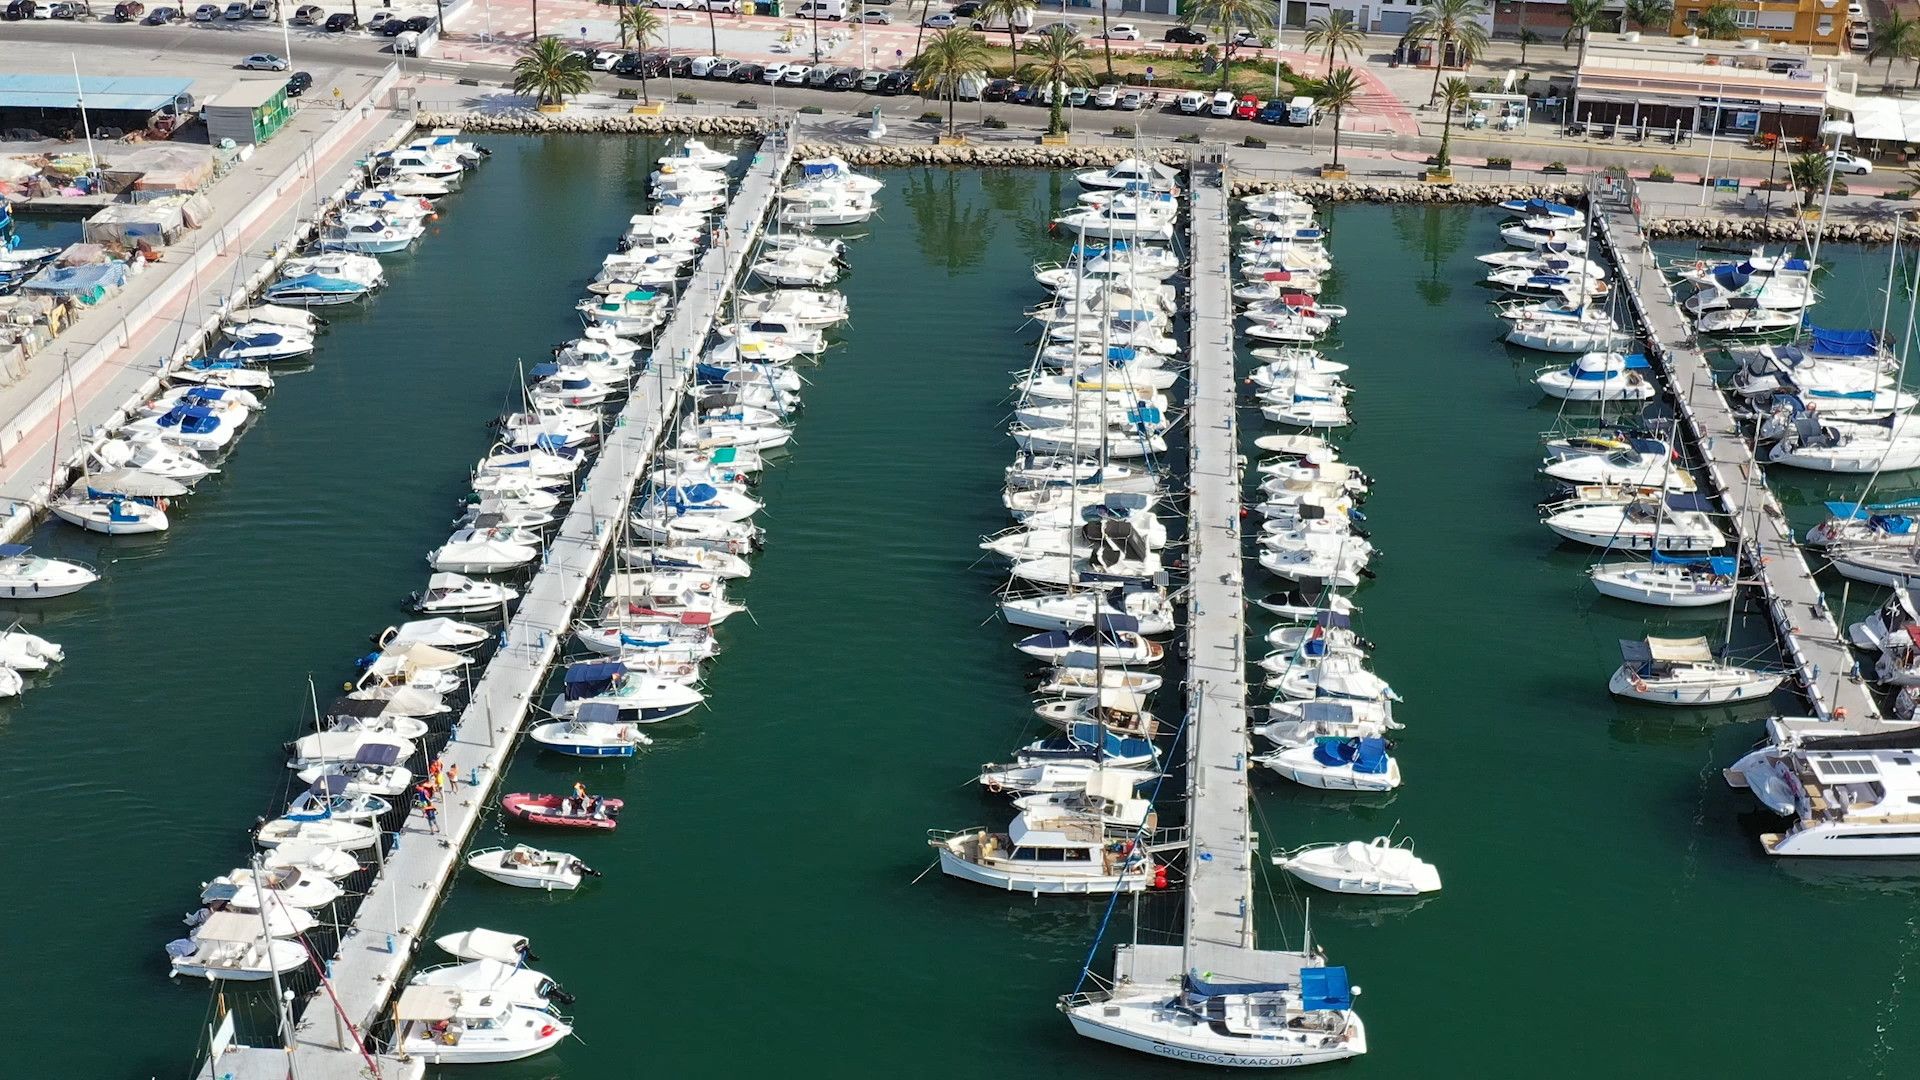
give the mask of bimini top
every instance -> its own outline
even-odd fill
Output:
[[[1644,641],[1620,639],[1622,657],[1627,663],[1641,664],[1650,662],[1673,663],[1709,663],[1713,661],[1712,649],[1706,637],[1675,639],[1648,637]]]
[[[1652,554],[1652,563],[1657,565],[1692,566],[1706,566],[1716,575],[1732,577],[1738,573],[1738,559],[1730,556],[1690,557],[1672,556],[1656,550]]]
[[[616,680],[628,670],[621,662],[576,663],[567,669],[564,679],[564,696],[568,701],[594,696],[612,686]]]
[[[209,408],[184,405],[177,405],[157,421],[160,427],[174,427],[187,434],[206,434],[214,431],[220,426],[220,419]]]
[[[573,719],[578,723],[600,723],[615,724],[619,723],[619,706],[609,702],[588,702],[578,706]]]
[[[1540,198],[1531,198],[1523,200],[1511,200],[1501,203],[1500,207],[1511,212],[1533,215],[1543,215],[1569,218],[1578,216],[1579,212],[1575,207]]]
[[[1317,738],[1313,756],[1316,761],[1325,766],[1351,766],[1354,772],[1365,774],[1385,774],[1390,764],[1386,739],[1371,737],[1357,739]]]

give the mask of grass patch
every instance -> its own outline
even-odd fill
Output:
[[[1220,73],[1217,68],[1211,73],[1203,72],[1203,58],[1199,53],[1172,55],[1127,54],[1116,51],[1113,60],[1113,76],[1109,78],[1103,54],[1097,46],[1092,48],[1089,63],[1096,85],[1114,82],[1165,89],[1191,89],[1213,91],[1220,88]],[[1250,61],[1235,59],[1227,87],[1237,95],[1254,94],[1265,100],[1273,94],[1274,64],[1267,61]],[[1281,89],[1283,97],[1310,94],[1319,87],[1319,81],[1296,73],[1286,64],[1281,63]],[[990,47],[989,71],[992,76],[1016,78],[1011,52],[1003,46]],[[1145,80],[1148,66],[1155,70],[1150,84]],[[1026,63],[1029,54],[1023,50],[1021,63]]]

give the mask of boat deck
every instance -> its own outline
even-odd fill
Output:
[[[1596,210],[1598,232],[1609,249],[1633,312],[1647,340],[1647,354],[1663,373],[1737,536],[1746,576],[1757,583],[1803,693],[1821,722],[1843,722],[1847,730],[1866,733],[1908,726],[1883,716],[1861,676],[1843,631],[1828,608],[1804,552],[1794,540],[1792,528],[1766,482],[1765,472],[1742,433],[1668,282],[1659,269],[1628,195],[1622,188],[1596,187],[1590,205]],[[1818,733],[1822,724],[1803,720],[1810,733]]]
[[[291,1063],[284,1051],[237,1048],[206,1064],[198,1075],[206,1080],[279,1080],[291,1074],[306,1080],[346,1080],[367,1075],[360,1039],[387,1007],[476,828],[493,802],[494,788],[549,668],[562,647],[576,610],[591,590],[639,480],[680,404],[698,356],[757,238],[793,152],[791,139],[771,139],[762,145],[727,212],[723,229],[699,260],[655,346],[652,372],[638,383],[603,441],[603,448],[506,629],[506,640],[487,667],[439,757],[459,770],[460,784],[442,796],[437,836],[417,810],[405,822],[331,964],[331,986],[338,1003],[312,1001],[295,1028]]]
[[[1202,153],[1190,169],[1189,512],[1191,578],[1187,606],[1187,715],[1189,844],[1186,935],[1190,962],[1203,970],[1239,973],[1253,947],[1252,846],[1249,803],[1247,686],[1245,679],[1245,606],[1240,528],[1241,486],[1232,303],[1230,190],[1222,155]]]

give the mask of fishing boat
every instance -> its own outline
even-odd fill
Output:
[[[491,879],[514,887],[550,891],[571,891],[577,889],[585,877],[600,874],[569,853],[539,849],[526,845],[516,845],[510,848],[497,847],[475,850],[465,860],[468,867]],[[476,963],[499,963],[495,961],[479,961]]]
[[[369,254],[395,253],[407,249],[424,234],[425,228],[421,221],[413,219],[399,219],[362,211],[347,211],[339,214],[336,220],[322,229],[317,241],[320,250],[354,252]]]
[[[929,829],[928,842],[938,853],[941,872],[961,880],[1029,895],[1101,895],[1142,891],[1152,882],[1154,859],[1137,840],[1109,837],[1101,815],[1073,812],[1061,807],[1041,807],[1020,812],[1004,834],[981,827],[953,831]]]
[[[1308,883],[1331,892],[1376,896],[1411,896],[1440,890],[1440,875],[1431,864],[1415,856],[1410,839],[1397,842],[1383,835],[1368,842],[1354,841],[1306,846],[1272,855],[1272,863]]]
[[[511,818],[533,824],[561,827],[611,830],[617,828],[619,811],[625,803],[621,799],[589,796],[584,799],[552,794],[513,793],[501,797],[502,810]]]
[[[0,544],[0,598],[15,600],[48,599],[72,594],[99,580],[99,573],[86,564],[34,555],[30,546],[19,544]]]
[[[441,965],[416,972],[409,979],[409,985],[449,987],[503,998],[515,1004],[537,1009],[546,1009],[553,1005],[567,1005],[575,1002],[575,997],[545,974],[530,968],[521,962],[504,962],[496,959],[480,958],[461,963]]]
[[[528,736],[544,748],[563,755],[577,757],[632,757],[639,746],[651,744],[652,740],[630,723],[621,721],[618,706],[606,701],[593,701],[580,706],[572,718],[536,725],[528,731]]]
[[[1643,640],[1620,640],[1623,661],[1609,679],[1608,688],[1612,695],[1646,703],[1687,707],[1732,704],[1766,698],[1784,681],[1785,672],[1756,670],[1716,661],[1705,637],[1678,639],[1649,637]]]
[[[1401,784],[1401,774],[1397,760],[1391,756],[1389,743],[1384,738],[1319,738],[1310,744],[1284,748],[1250,759],[1287,779],[1304,786],[1329,790],[1364,792],[1393,790]]]
[[[404,1055],[431,1065],[507,1062],[521,1060],[549,1050],[573,1032],[570,1024],[556,1013],[515,1003],[503,995],[444,986],[421,985],[405,987],[394,1007],[394,1020],[399,1025],[398,1048]]]

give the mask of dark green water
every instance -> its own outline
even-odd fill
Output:
[[[514,760],[507,789],[559,788],[577,777],[630,803],[618,834],[554,839],[606,873],[575,896],[540,897],[462,876],[431,934],[479,925],[531,934],[547,970],[580,996],[572,1012],[584,1041],[481,1077],[780,1074],[886,1076],[1198,1075],[1074,1037],[1051,1003],[1071,986],[1103,908],[1008,897],[929,875],[923,830],[1006,820],[966,780],[1029,735],[1025,672],[992,612],[993,570],[975,564],[979,535],[997,530],[1009,376],[1029,355],[1019,311],[1040,299],[1025,266],[1060,250],[1037,224],[1075,189],[1042,173],[894,172],[844,284],[855,316],[808,389],[796,447],[763,483],[771,543],[737,593],[754,613],[728,622],[706,713],[663,728],[637,762],[575,768],[527,753]],[[1379,671],[1405,694],[1401,792],[1360,802],[1257,782],[1264,846],[1368,837],[1398,824],[1442,870],[1447,891],[1414,906],[1314,896],[1314,934],[1362,985],[1373,1053],[1327,1072],[1369,1076],[1728,1075],[1774,1068],[1841,1076],[1894,1075],[1920,1045],[1901,1009],[1915,889],[1900,865],[1842,868],[1766,860],[1753,838],[1766,821],[1718,775],[1756,736],[1759,713],[1679,714],[1618,706],[1604,692],[1618,637],[1645,632],[1642,612],[1597,601],[1580,575],[1588,556],[1557,545],[1536,519],[1538,436],[1555,418],[1495,336],[1471,256],[1499,246],[1490,213],[1350,207],[1328,215],[1342,278],[1331,299],[1356,311],[1340,332],[1359,423],[1343,445],[1378,482],[1368,507],[1381,577],[1360,596]],[[533,361],[571,328],[571,300],[640,200],[652,148],[640,142],[496,139],[495,156],[370,311],[340,319],[313,373],[288,379],[228,467],[158,543],[100,545],[55,531],[44,547],[106,564],[106,581],[46,614],[40,625],[73,659],[0,716],[0,836],[59,841],[0,886],[0,910],[60,945],[70,993],[18,976],[0,984],[0,1000],[28,1015],[108,1004],[116,1038],[17,1041],[20,1075],[182,1075],[209,994],[166,984],[160,952],[199,882],[244,856],[243,826],[280,796],[280,743],[298,727],[309,672],[330,683],[416,586],[521,356]],[[1298,941],[1300,901],[1278,877],[1266,942]],[[1830,258],[1864,290],[1880,278],[1872,255]]]

